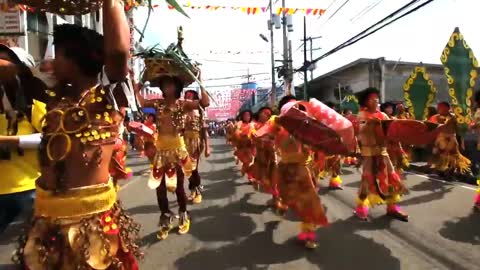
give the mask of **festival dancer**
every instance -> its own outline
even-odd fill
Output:
[[[186,116],[185,129],[184,134],[186,146],[190,157],[194,167],[192,174],[189,179],[189,189],[191,192],[189,199],[192,203],[197,204],[201,203],[202,199],[202,192],[201,179],[198,168],[201,154],[204,152],[205,157],[209,157],[210,153],[207,130],[204,125],[203,114],[203,108],[189,111]],[[185,100],[199,100],[198,92],[191,90],[185,92]]]
[[[409,159],[407,154],[402,147],[401,143],[397,142],[392,142],[388,141],[387,144],[387,151],[391,161],[396,171],[399,176],[404,176],[404,170],[409,167]],[[395,115],[394,108],[395,104],[388,102],[381,105],[382,112],[386,115],[387,119],[394,120],[398,118],[393,115]],[[408,117],[407,113],[403,112],[401,116],[403,117]],[[404,118],[402,119],[408,119]]]
[[[396,118],[399,119],[413,119],[413,117],[408,111],[402,103],[398,103],[396,106]]]
[[[160,223],[161,228],[157,236],[161,240],[166,239],[170,231],[173,227],[173,222],[174,216],[170,210],[166,191],[175,192],[179,208],[179,234],[185,234],[189,231],[190,225],[190,218],[187,211],[187,196],[184,189],[184,177],[190,177],[194,168],[192,161],[189,157],[184,138],[183,133],[185,126],[185,118],[188,113],[201,107],[208,107],[209,103],[209,99],[207,94],[203,93],[200,100],[180,100],[184,85],[180,78],[166,75],[157,78],[157,81],[150,83],[159,85],[165,99],[145,100],[139,95],[140,104],[145,107],[152,107],[156,109],[157,115],[157,134],[156,145],[157,151],[153,163],[152,173],[148,184],[151,189],[156,189],[158,204],[161,212]]]
[[[477,151],[480,151],[480,91],[478,91],[475,95],[474,97],[477,107],[472,124],[472,129],[474,129],[477,134]],[[474,208],[478,211],[480,211],[480,176],[477,176],[477,185],[479,186],[476,191],[476,194],[474,200]]]
[[[313,182],[312,176],[308,167],[312,152],[310,148],[291,136],[286,130],[277,124],[275,118],[260,132],[256,134],[260,137],[268,135],[273,136],[279,157],[279,162],[275,173],[274,180],[278,185],[279,195],[285,205],[294,210],[301,220],[301,231],[297,238],[304,243],[307,248],[317,248],[316,235],[315,231],[317,227],[326,225],[328,222],[322,205]],[[284,112],[290,107],[297,103],[295,96],[285,96],[279,103],[279,108]]]
[[[156,118],[154,114],[148,114],[147,117],[146,121],[144,123],[145,126],[154,132],[155,133],[151,136],[142,136],[143,146],[145,157],[146,155],[149,160],[151,164],[152,163],[155,156],[156,151],[155,144],[155,136],[157,128],[155,122],[156,124]]]
[[[463,174],[471,172],[470,167],[471,161],[460,153],[459,144],[457,140],[455,130],[451,130],[440,133],[437,137],[434,144],[431,169],[438,171],[441,175],[452,176],[452,174]],[[450,113],[450,104],[447,102],[441,102],[437,104],[438,114],[432,116],[428,121],[439,124],[444,124],[451,119],[455,121],[455,116]]]
[[[315,180],[318,180],[318,178],[323,178],[330,174],[329,189],[334,190],[339,190],[343,189],[342,186],[342,181],[340,175],[341,171],[341,167],[342,155],[326,155],[320,151],[315,151],[317,152],[313,155],[312,164],[313,168],[311,169],[315,172],[319,172],[318,174],[314,174]],[[332,102],[327,102],[324,104],[336,111],[336,105]],[[315,181],[315,184],[318,185],[318,181]]]
[[[266,137],[257,137],[253,136],[253,141],[256,148],[256,153],[253,165],[251,167],[252,177],[255,179],[259,189],[272,195],[271,205],[280,213],[285,212],[286,208],[281,202],[279,195],[278,186],[273,178],[276,167],[276,156],[275,152],[274,141]],[[258,130],[265,126],[270,119],[273,113],[272,109],[269,107],[261,107],[257,113],[257,121],[255,125],[255,130]]]
[[[403,221],[408,221],[408,216],[396,205],[405,189],[400,177],[395,171],[389,157],[385,143],[380,138],[379,134],[383,132],[381,125],[381,120],[386,120],[387,116],[383,113],[377,110],[379,99],[379,90],[375,88],[368,88],[357,94],[359,103],[361,110],[359,114],[360,129],[359,130],[358,139],[361,146],[362,163],[363,163],[361,184],[358,197],[355,213],[358,218],[365,220],[368,218],[368,214],[369,206],[374,206],[381,203],[387,203],[387,215]]]
[[[241,119],[237,122],[235,134],[236,148],[235,155],[242,164],[241,171],[242,175],[247,175],[249,183],[253,183],[254,181],[249,170],[254,158],[255,154],[255,148],[252,142],[251,136],[254,130],[254,124],[252,120],[253,113],[249,110],[245,110],[239,113],[239,119]]]
[[[135,257],[141,255],[133,240],[139,232],[139,228],[120,206],[117,200],[117,193],[110,178],[109,165],[113,152],[115,140],[119,137],[119,128],[124,119],[117,108],[129,106],[120,102],[126,100],[127,93],[112,90],[116,87],[107,81],[124,81],[127,75],[127,62],[129,55],[130,43],[129,30],[123,7],[118,1],[105,0],[103,5],[104,37],[94,31],[75,25],[59,25],[54,29],[55,59],[55,73],[58,83],[54,90],[48,92],[50,99],[47,103],[47,112],[40,145],[40,160],[42,176],[37,180],[34,216],[26,237],[21,238],[21,244],[14,258],[25,269],[35,270],[40,269],[139,269]]]

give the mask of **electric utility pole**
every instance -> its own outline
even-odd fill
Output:
[[[270,6],[270,35],[271,56],[271,73],[272,79],[271,100],[271,107],[275,106],[276,100],[276,92],[275,73],[275,69],[274,48],[274,29],[273,6],[273,2],[274,1],[270,0],[269,4]]]

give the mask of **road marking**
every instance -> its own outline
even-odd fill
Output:
[[[119,191],[123,190],[125,188],[134,182],[136,181],[132,179],[132,180],[129,181],[122,186],[120,187]],[[141,177],[140,175],[139,177]]]
[[[442,183],[446,184],[453,185],[461,187],[465,189],[476,191],[477,189],[471,186],[469,186],[462,184],[454,183],[443,180],[437,178],[431,177],[427,175],[417,173],[409,172],[407,173],[409,174],[419,176],[419,177],[431,180]]]

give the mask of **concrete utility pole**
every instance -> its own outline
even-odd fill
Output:
[[[305,65],[304,74],[304,89],[303,99],[308,100],[308,85],[307,59],[307,27],[306,16],[304,16],[304,40],[303,44],[304,50],[304,67]]]
[[[287,24],[287,19],[285,11],[286,1],[282,0],[282,15],[283,35],[283,66],[285,70],[284,75],[285,87],[285,91],[287,95],[289,92],[288,79],[290,71],[289,70],[289,64],[288,49],[288,45]]]
[[[276,101],[276,91],[275,72],[275,68],[274,47],[274,35],[273,6],[273,2],[274,1],[270,0],[269,4],[270,6],[270,20],[269,24],[270,28],[270,35],[271,55],[271,71],[272,81],[271,98],[270,102],[272,107],[275,105]]]

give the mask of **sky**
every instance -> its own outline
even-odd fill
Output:
[[[256,80],[261,85],[267,86],[271,84],[270,44],[260,38],[259,33],[269,38],[270,34],[267,27],[268,12],[255,15],[247,15],[239,11],[224,10],[212,11],[186,9],[190,19],[166,7],[162,0],[155,0],[160,6],[153,12],[146,31],[146,37],[142,44],[147,47],[157,44],[164,48],[176,40],[178,26],[183,26],[185,39],[184,46],[186,53],[192,58],[202,63],[202,76],[207,87],[224,86],[228,88],[247,81],[246,77],[237,77],[242,75],[253,74],[250,80]],[[361,41],[318,62],[314,78],[358,59],[384,57],[389,60],[395,60],[430,63],[440,63],[440,55],[455,27],[459,27],[467,42],[479,58],[480,54],[480,38],[477,18],[480,11],[480,0],[436,0],[414,13],[403,18]],[[323,36],[315,41],[313,47],[322,49],[314,51],[314,59],[347,40],[392,12],[411,1],[409,0],[351,0],[334,15],[335,11],[347,0],[286,0],[286,7],[303,8],[328,8],[324,16],[307,16],[307,36]],[[288,34],[292,42],[294,67],[300,67],[303,62],[302,41],[303,35],[303,15],[299,13],[293,15],[293,32]],[[189,2],[193,5],[253,6],[262,7],[269,5],[267,0],[177,0],[184,5]],[[277,52],[274,58],[282,59],[283,46],[281,30],[274,30],[274,45]],[[139,29],[143,27],[147,12],[144,7],[135,12],[135,23]],[[377,5],[366,14],[362,16],[360,12],[371,5]],[[294,75],[294,83],[299,84],[303,82],[299,75]],[[281,7],[281,1],[275,1],[274,8]],[[236,77],[231,79],[218,79],[226,77]]]

